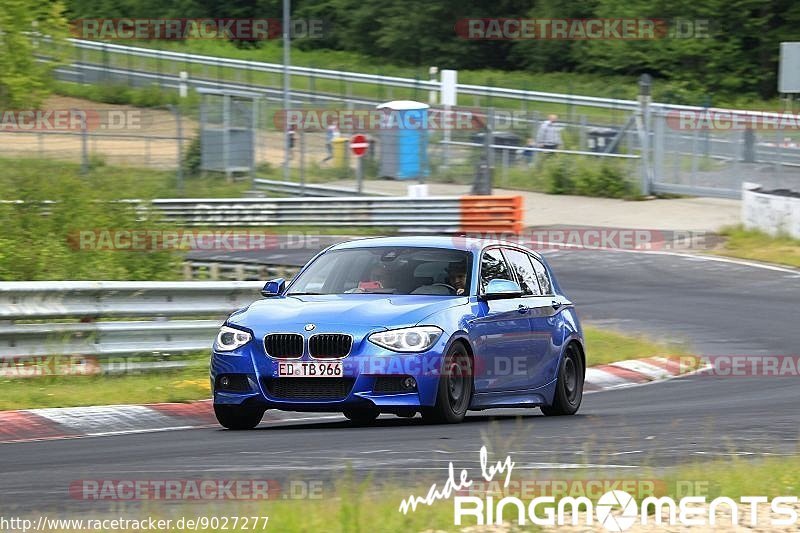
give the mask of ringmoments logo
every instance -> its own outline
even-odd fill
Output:
[[[721,496],[709,501],[706,496],[695,495],[682,497],[678,500],[668,496],[647,496],[639,500],[625,490],[613,489],[602,494],[595,500],[586,496],[568,496],[557,498],[552,495],[540,495],[526,502],[516,496],[510,495],[499,498],[488,494],[482,496],[464,495],[475,483],[467,469],[461,469],[457,477],[451,461],[448,467],[448,477],[441,489],[434,483],[424,497],[411,495],[399,504],[400,513],[416,512],[420,505],[432,505],[437,501],[453,498],[454,525],[500,525],[507,521],[523,526],[530,524],[545,527],[572,525],[601,526],[608,531],[620,532],[630,530],[635,524],[663,526],[708,527],[723,525],[756,527],[761,526],[782,527],[795,525],[799,517],[794,507],[798,501],[797,496],[781,496],[770,499],[763,496],[743,496],[737,499]],[[514,464],[509,455],[503,460],[490,465],[486,448],[480,450],[481,478],[490,484],[498,474],[502,474],[503,488],[509,488]]]

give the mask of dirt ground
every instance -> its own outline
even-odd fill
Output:
[[[88,154],[101,157],[110,165],[134,166],[159,169],[177,169],[178,157],[178,131],[176,117],[170,111],[162,109],[136,108],[129,106],[98,103],[72,97],[52,96],[40,106],[43,111],[65,112],[71,110],[80,110],[86,112],[88,127]],[[67,128],[33,129],[0,125],[0,157],[35,157],[80,162],[83,142],[80,130]],[[267,162],[274,166],[282,165],[284,156],[283,136],[280,132],[260,131],[257,136],[256,159],[258,164]],[[325,156],[324,133],[306,134],[306,166],[320,162]],[[196,120],[185,116],[181,118],[184,149],[188,148],[190,141],[198,135],[199,125]],[[300,158],[298,145],[289,166],[298,167]]]

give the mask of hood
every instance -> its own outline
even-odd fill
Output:
[[[344,324],[371,328],[378,327],[401,327],[413,325],[431,314],[454,306],[467,304],[469,300],[465,297],[451,297],[416,295],[337,294],[335,295],[320,295],[277,297],[256,301],[247,308],[231,315],[228,322],[248,328],[258,335],[270,330],[312,323],[324,327],[334,324]]]

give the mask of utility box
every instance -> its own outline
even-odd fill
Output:
[[[619,148],[615,145],[612,145],[618,133],[617,129],[609,128],[596,128],[588,130],[587,134],[587,143],[590,151],[600,153],[617,153]]]
[[[380,161],[379,173],[381,177],[389,177],[401,180],[410,179],[423,179],[429,175],[428,154],[429,130],[428,117],[429,105],[419,102],[402,100],[389,102],[380,105],[376,108],[382,111],[378,142]]]
[[[200,120],[201,170],[206,171],[224,172],[228,178],[237,173],[251,173],[255,166],[255,128],[257,121],[257,103],[259,95],[247,92],[205,89],[196,90],[201,96]]]

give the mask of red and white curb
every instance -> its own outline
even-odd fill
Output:
[[[211,400],[186,403],[166,403],[143,405],[123,405],[0,411],[0,444],[9,443],[108,436],[202,428],[219,428],[214,415]],[[585,392],[595,392],[644,384],[677,377],[686,374],[689,368],[676,359],[654,357],[645,359],[624,361],[587,368],[586,374]],[[343,419],[339,414],[304,414],[269,411],[264,416],[264,423],[298,422]]]
[[[705,367],[696,368],[686,364],[686,359],[661,357],[652,357],[643,359],[628,360],[602,365],[587,368],[584,388],[586,392],[593,392],[630,387],[678,377],[699,372]]]

